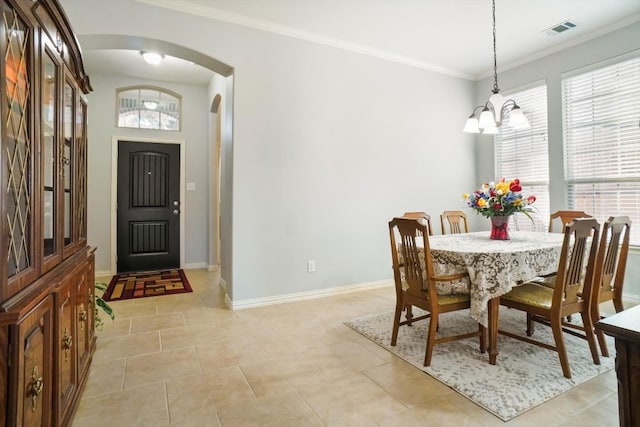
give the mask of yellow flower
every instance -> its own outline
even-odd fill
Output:
[[[477,200],[477,205],[481,208],[485,207],[487,203],[486,202],[483,198]]]
[[[509,192],[510,186],[510,182],[500,182],[496,184],[495,188],[503,194],[507,194]]]

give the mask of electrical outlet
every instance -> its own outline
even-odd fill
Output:
[[[316,266],[315,261],[313,260],[308,260],[307,263],[307,270],[309,273],[314,272],[315,272]]]

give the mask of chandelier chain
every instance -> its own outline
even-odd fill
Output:
[[[493,42],[494,64],[494,78],[493,93],[497,93],[499,92],[497,72],[497,56],[496,49],[497,51],[496,44],[496,27],[495,4],[495,0],[492,0],[492,7],[493,29]]]

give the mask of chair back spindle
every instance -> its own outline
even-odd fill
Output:
[[[436,282],[468,279],[468,273],[451,274],[444,276],[435,276],[429,243],[429,231],[426,223],[421,217],[417,218],[398,217],[392,219],[389,223],[389,230],[396,294],[396,303],[392,333],[391,345],[395,347],[398,337],[398,328],[403,325],[410,325],[414,322],[424,319],[430,319],[426,341],[424,365],[430,366],[434,345],[438,343],[475,336],[480,336],[480,351],[485,352],[485,339],[486,329],[480,324],[476,331],[441,337],[436,336],[439,314],[470,308],[470,294],[444,295],[441,299],[436,289]],[[415,305],[427,313],[414,318],[412,309]],[[405,321],[400,319],[405,311]]]
[[[591,312],[594,323],[601,319],[600,304],[607,301],[612,301],[616,312],[620,312],[624,310],[622,298],[623,287],[630,242],[630,232],[631,222],[628,216],[611,216],[603,225],[594,275],[594,296],[592,300]],[[596,332],[602,355],[608,357],[609,353],[603,332],[599,330]]]
[[[460,211],[444,211],[440,216],[441,224],[441,228],[442,234],[446,234],[446,228],[445,223],[447,223],[450,234],[455,234],[466,233],[469,231],[468,228],[467,216],[464,212]]]
[[[556,219],[560,219],[561,227],[559,231],[564,231],[564,227],[574,219],[587,218],[592,218],[592,216],[583,211],[573,210],[560,210],[550,214],[549,220],[548,231],[550,232],[554,232],[554,223],[557,223]]]

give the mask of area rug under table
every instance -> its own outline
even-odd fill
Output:
[[[118,274],[113,277],[103,297],[104,301],[115,301],[136,298],[175,294],[189,292],[193,292],[182,268],[166,270],[150,272]]]
[[[431,365],[423,367],[428,320],[416,322],[410,327],[401,325],[396,346],[390,347],[393,318],[393,313],[389,312],[348,321],[346,325],[435,378],[503,420],[507,421],[561,394],[582,383],[614,368],[615,350],[613,340],[607,337],[610,357],[601,357],[601,365],[594,365],[587,341],[567,334],[565,339],[572,376],[570,380],[563,376],[557,353],[546,349],[499,335],[498,340],[498,357],[496,365],[489,365],[488,354],[479,353],[479,338],[472,338],[437,344],[434,348]],[[453,331],[472,331],[477,327],[467,310],[440,315],[440,334],[451,335]],[[515,310],[500,308],[500,329],[523,334],[526,327],[525,314]],[[553,344],[552,332],[548,326],[536,324],[534,338]]]

